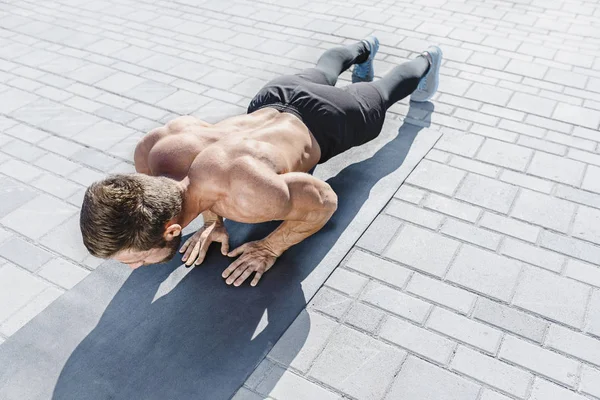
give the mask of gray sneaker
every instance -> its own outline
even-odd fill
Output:
[[[439,82],[439,73],[442,57],[442,50],[437,46],[431,46],[425,51],[431,56],[431,64],[428,73],[421,79],[417,88],[411,95],[411,101],[418,102],[425,102],[432,98],[437,90]]]

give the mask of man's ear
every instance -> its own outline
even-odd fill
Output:
[[[164,235],[165,240],[170,241],[181,234],[182,230],[182,227],[178,224],[172,224],[167,226]]]

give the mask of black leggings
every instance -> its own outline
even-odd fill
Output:
[[[425,57],[418,57],[415,59],[397,66],[393,69],[381,79],[368,83],[380,92],[384,100],[386,109],[387,109],[400,100],[410,95],[417,87],[420,80],[426,73],[429,67],[429,63]],[[315,68],[325,75],[325,82],[315,82],[335,86],[339,75],[355,64],[363,62],[368,58],[367,48],[362,41],[352,45],[333,48],[328,50],[320,57]],[[355,92],[361,94],[360,89]]]
[[[253,99],[248,108],[249,113],[268,107],[295,114],[302,120],[314,136],[321,148],[321,163],[351,148],[365,143],[377,137],[384,123],[386,110],[396,102],[409,95],[417,88],[420,78],[425,75],[430,65],[426,58],[420,57],[396,67],[381,79],[374,82],[353,84],[338,88],[334,86],[340,74],[354,64],[363,62],[369,57],[364,43],[360,42],[352,45],[327,50],[320,58],[315,68],[306,69],[297,74],[278,77],[265,85]]]

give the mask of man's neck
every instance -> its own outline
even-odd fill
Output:
[[[179,182],[179,186],[183,200],[182,205],[182,211],[178,214],[177,223],[184,227],[191,223],[195,219],[203,212],[210,209],[217,200],[212,193],[205,193],[200,189],[195,187],[191,187],[189,179],[185,178],[183,181]]]

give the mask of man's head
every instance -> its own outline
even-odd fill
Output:
[[[86,190],[81,211],[80,226],[85,246],[92,255],[102,258],[113,258],[135,268],[145,265],[168,261],[177,253],[181,240],[181,226],[176,223],[176,218],[181,211],[183,201],[182,192],[176,181],[163,177],[153,177],[141,174],[129,174],[127,175],[114,175],[93,184]]]

